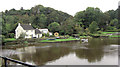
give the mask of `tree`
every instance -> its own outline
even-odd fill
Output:
[[[61,25],[60,30],[61,28],[60,33],[60,34],[65,35],[63,34],[68,35],[70,35],[74,33],[74,30],[75,24],[73,20],[73,17],[69,17],[69,18],[65,20],[67,21],[64,21]]]
[[[21,33],[19,37],[19,39],[21,39],[25,38],[26,33]]]
[[[54,33],[57,32],[59,32],[60,28],[60,24],[56,22],[52,22],[54,23],[49,24],[48,29]]]
[[[85,30],[87,28],[88,28],[92,21],[96,21],[100,29],[101,28],[105,28],[107,19],[106,18],[106,17],[102,11],[98,8],[88,7],[86,10],[82,11],[81,11],[77,13],[76,14],[74,17],[74,21],[78,23],[79,25],[80,23],[82,28],[83,26]],[[81,23],[81,22],[82,22],[83,23]]]
[[[118,19],[114,19],[110,21],[110,26],[114,26],[118,27],[119,26],[118,21]]]
[[[84,32],[84,29],[79,25],[75,25],[74,31],[75,29],[76,34],[80,34]]]
[[[96,22],[94,21],[89,25],[89,29],[90,33],[96,33],[98,29],[98,26]]]

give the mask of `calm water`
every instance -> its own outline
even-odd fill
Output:
[[[42,43],[38,45],[29,46],[25,47],[16,48],[12,49],[7,49],[7,48],[2,50],[2,55],[5,56],[9,57],[10,58],[22,61],[29,64],[38,65],[118,65],[118,40],[117,38],[107,39],[109,38],[104,39],[100,39],[100,38],[98,39],[89,39],[89,42],[87,43],[81,43],[80,41],[76,42],[59,43]],[[9,64],[13,64],[15,63],[11,63]]]

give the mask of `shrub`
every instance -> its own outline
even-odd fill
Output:
[[[50,36],[48,32],[45,36],[49,37]]]
[[[28,41],[24,41],[24,43],[28,43]]]
[[[56,37],[53,35],[49,36],[52,37]]]
[[[21,34],[20,35],[18,39],[22,39],[26,37],[24,36],[27,34],[23,33]]]
[[[101,34],[102,32],[103,31],[98,31],[98,34]]]
[[[69,35],[66,35],[63,37],[68,38],[69,38]]]
[[[10,33],[9,37],[12,38],[14,38],[15,34],[14,36],[14,33]]]
[[[85,33],[79,33],[80,36],[84,36],[88,35],[84,32]]]

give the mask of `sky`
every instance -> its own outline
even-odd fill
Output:
[[[9,10],[13,8],[16,8],[14,9],[18,10],[22,7],[25,9],[30,9],[30,8],[35,6],[36,5],[42,5],[46,7],[50,7],[55,9],[58,10],[62,11],[74,16],[76,12],[82,11],[86,9],[88,7],[96,7],[100,8],[103,12],[110,10],[113,10],[111,9],[116,10],[118,7],[118,3],[120,0],[4,0],[0,1],[0,12],[2,11],[4,12],[5,10]]]

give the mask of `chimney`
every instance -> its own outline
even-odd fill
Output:
[[[20,26],[20,23],[18,23],[18,26]]]
[[[31,23],[28,24],[31,25]]]

